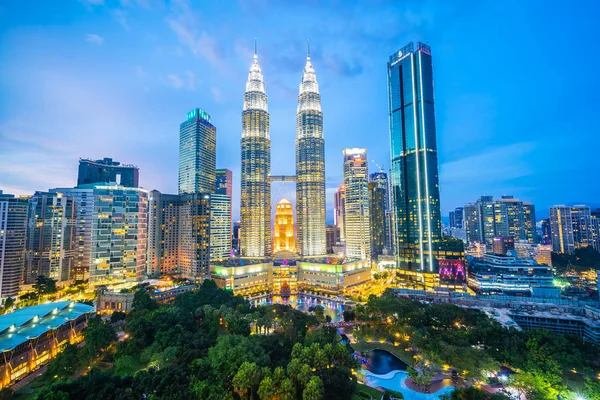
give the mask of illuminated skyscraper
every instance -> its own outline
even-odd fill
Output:
[[[57,193],[36,192],[29,200],[28,215],[27,252],[25,279],[25,283],[34,283],[38,275],[49,277],[59,282],[68,281],[71,277],[75,255],[76,203],[73,197]]]
[[[232,220],[231,197],[224,194],[210,194],[210,260],[224,259],[229,257],[232,246]]]
[[[225,195],[232,197],[232,171],[228,169],[216,169],[216,178],[215,193]]]
[[[28,199],[12,195],[4,194],[0,189],[0,298],[4,299],[9,296],[14,298],[19,293],[19,286],[23,273],[25,262]]]
[[[572,212],[571,207],[563,205],[557,205],[549,208],[549,217],[551,228],[552,246],[554,252],[569,254],[573,253],[575,246]]]
[[[370,235],[370,223],[368,182],[367,150],[362,148],[347,148],[343,150],[344,162],[345,206],[345,230],[346,256],[350,259],[367,259],[370,255],[371,240]]]
[[[271,198],[269,178],[270,174],[270,148],[268,100],[261,70],[255,50],[254,59],[250,69],[246,86],[242,116],[241,165],[241,200],[240,204],[241,224],[241,255],[247,257],[264,257],[271,253],[271,216],[270,211]]]
[[[180,126],[179,159],[179,194],[187,194],[204,192],[207,193],[213,193],[215,189],[216,141],[216,128],[210,122],[210,115],[201,109],[197,108],[187,113],[187,118]]]
[[[114,183],[128,187],[139,187],[139,168],[132,165],[125,165],[115,161],[111,158],[105,158],[101,160],[80,159],[78,171],[78,186],[87,184]]]
[[[441,222],[439,196],[438,167],[434,105],[433,76],[431,50],[428,45],[418,43],[416,51],[412,42],[389,57],[388,71],[389,116],[391,144],[391,186],[393,219],[395,235],[395,245],[398,268],[412,272],[407,274],[420,279],[419,274],[423,272],[434,273],[438,270],[434,254],[441,239]]]
[[[303,256],[326,255],[326,223],[325,200],[325,174],[323,126],[323,114],[321,110],[321,101],[316,76],[308,53],[299,91],[296,121],[296,192],[297,244],[299,253]]]
[[[276,206],[274,227],[273,230],[273,253],[284,251],[295,252],[296,250],[294,235],[294,221],[293,206],[287,199],[283,198]]]
[[[371,256],[374,258],[379,255],[383,254],[383,250],[386,243],[385,239],[386,235],[385,222],[385,190],[375,182],[372,181],[368,183],[369,197],[370,228],[371,244]]]
[[[335,192],[334,197],[334,224],[339,230],[339,234],[340,242],[345,242],[344,227],[345,201],[345,187],[342,183]]]

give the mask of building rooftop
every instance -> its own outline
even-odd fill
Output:
[[[37,338],[51,329],[55,329],[68,321],[73,320],[84,314],[94,311],[94,307],[86,304],[64,301],[37,305],[20,309],[12,313],[0,316],[0,352],[9,351],[33,338]]]

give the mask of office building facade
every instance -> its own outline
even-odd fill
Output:
[[[93,184],[105,184],[114,183],[128,187],[139,187],[139,170],[137,166],[123,164],[115,161],[111,158],[105,158],[101,160],[80,159],[79,164],[77,186]]]
[[[461,229],[463,228],[463,222],[464,208],[462,207],[456,207],[455,210],[449,212],[449,224],[450,228],[454,228]]]
[[[379,255],[382,255],[386,244],[386,235],[387,231],[386,227],[385,210],[385,190],[379,186],[376,182],[371,181],[368,185],[369,197],[370,232],[371,242],[371,257],[374,258]]]
[[[216,145],[216,128],[211,123],[210,115],[201,109],[196,108],[187,113],[186,119],[180,126],[179,157],[179,194],[202,193],[211,193],[215,191]]]
[[[27,212],[28,202],[27,198],[15,197],[14,195],[4,194],[0,190],[0,298],[3,299],[10,297],[14,298],[18,293],[25,265],[26,236],[27,230]]]
[[[215,193],[210,195],[210,260],[229,258],[232,247],[232,220],[231,197],[225,194],[217,194]]]
[[[341,184],[334,194],[334,225],[339,229],[340,233],[340,242],[344,242],[345,240],[344,216],[345,212],[345,185]]]
[[[573,221],[571,211],[571,207],[563,205],[557,205],[549,208],[549,216],[551,231],[553,252],[571,254],[575,249],[575,244],[573,228]]]
[[[321,108],[321,100],[315,72],[308,54],[300,86],[296,119],[296,217],[297,231],[296,246],[301,256],[325,255],[326,251],[326,221],[325,166],[323,127],[323,114]]]
[[[152,190],[149,195],[147,262],[147,273],[154,276],[165,274],[175,274],[179,272],[179,225],[181,220],[180,215],[180,196],[173,194],[164,194],[156,190]]]
[[[103,285],[136,281],[140,280],[146,271],[148,207],[148,192],[143,189],[118,186],[94,186],[91,246],[91,265],[89,273],[90,283],[94,285]]]
[[[403,270],[418,272],[435,273],[437,269],[434,257],[435,250],[441,239],[441,223],[434,101],[432,60],[430,47],[419,42],[415,50],[414,43],[410,43],[389,57],[388,68],[389,119],[390,123],[391,153],[391,193],[395,243],[398,267]]]
[[[179,226],[179,265],[182,276],[197,281],[210,277],[210,193],[195,193],[180,195]]]
[[[216,178],[215,191],[213,191],[217,194],[226,195],[232,198],[232,189],[233,185],[232,176],[232,171],[228,169],[216,169],[215,174]]]
[[[271,170],[271,161],[270,157],[271,145],[269,130],[268,100],[262,73],[256,53],[250,69],[246,86],[242,116],[241,163],[241,198],[240,203],[241,225],[240,235],[241,247],[241,256],[248,257],[264,257],[271,253],[271,194],[269,178]]]
[[[347,259],[362,260],[369,258],[371,242],[370,233],[370,224],[367,151],[363,148],[347,148],[343,150],[344,164],[345,206],[344,222],[346,251]]]
[[[73,197],[57,193],[36,192],[29,200],[28,215],[26,268],[24,279],[25,283],[35,283],[37,276],[43,276],[51,278],[59,282],[67,281],[71,278],[75,260],[76,244],[77,205]]]

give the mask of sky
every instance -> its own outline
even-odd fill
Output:
[[[217,168],[230,168],[234,175],[234,217],[239,215],[239,190],[241,114],[245,84],[252,57],[255,36],[269,99],[272,152],[272,175],[295,174],[295,117],[299,84],[306,57],[306,40],[310,39],[311,59],[319,81],[324,119],[328,221],[332,218],[333,191],[342,181],[342,148],[365,147],[368,151],[370,173],[390,167],[386,69],[387,58],[410,41],[427,43],[432,47],[442,215],[483,195],[511,194],[535,204],[538,218],[546,217],[548,205],[581,203],[600,205],[600,186],[598,179],[600,92],[599,69],[600,3],[593,1],[349,1],[222,0],[218,1],[169,0],[4,0],[0,2],[0,191],[19,194],[76,185],[78,158],[109,158],[140,167],[140,185],[169,194],[177,191],[179,125],[191,109],[198,107],[209,113],[217,131]],[[293,198],[294,186],[272,188],[274,202],[282,196]]]

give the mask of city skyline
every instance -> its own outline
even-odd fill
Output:
[[[0,185],[5,193],[25,194],[76,185],[76,164],[80,158],[101,159],[106,156],[140,167],[140,186],[168,193],[177,192],[177,127],[188,110],[198,107],[207,111],[218,130],[217,167],[234,170],[234,219],[239,216],[239,109],[254,37],[258,36],[258,50],[270,98],[273,173],[293,175],[294,115],[297,103],[297,86],[305,60],[305,39],[311,39],[311,57],[319,78],[323,100],[326,164],[327,222],[332,220],[333,193],[343,180],[336,155],[345,147],[366,147],[371,159],[389,169],[389,137],[385,98],[385,60],[392,51],[412,40],[426,40],[435,50],[436,103],[442,215],[484,194],[511,194],[535,204],[539,211],[538,219],[547,216],[548,205],[582,203],[596,205],[599,188],[586,184],[585,175],[573,171],[592,167],[592,160],[574,156],[559,163],[551,163],[548,155],[567,146],[566,154],[576,154],[572,143],[559,140],[565,131],[575,130],[588,147],[594,147],[598,139],[592,135],[590,118],[597,81],[584,79],[591,72],[560,68],[551,62],[560,47],[585,50],[590,40],[595,10],[585,14],[573,8],[563,11],[514,3],[509,7],[483,3],[466,11],[459,5],[440,7],[410,3],[400,6],[380,4],[372,9],[372,16],[360,16],[364,7],[351,3],[342,17],[331,18],[328,28],[317,28],[318,16],[327,16],[331,5],[318,6],[314,20],[299,18],[279,35],[274,34],[295,14],[304,12],[292,6],[283,11],[277,6],[233,7],[231,21],[249,15],[249,23],[234,34],[230,25],[210,22],[210,15],[222,6],[211,4],[197,11],[193,3],[181,1],[168,6],[154,1],[138,2],[83,1],[69,3],[50,25],[47,4],[25,12],[18,2],[1,5],[4,31],[0,47],[4,62],[1,84],[7,91],[0,103],[0,168],[4,173]],[[480,17],[508,11],[518,18],[513,29],[505,29],[504,44],[491,36],[492,28],[474,36]],[[570,105],[558,115],[556,100],[565,94],[583,100]],[[525,24],[535,13],[539,21],[560,21],[562,25]],[[570,181],[572,189],[556,193],[555,181]],[[504,30],[509,19],[498,18],[489,22]],[[516,88],[521,95],[516,103],[511,99]],[[361,28],[345,29],[361,20]],[[473,27],[456,32],[458,24]],[[551,89],[547,83],[549,76],[555,79]],[[592,68],[590,63],[576,68]],[[194,21],[204,22],[199,29]],[[546,115],[554,115],[551,124]],[[282,11],[281,22],[275,18]]]

